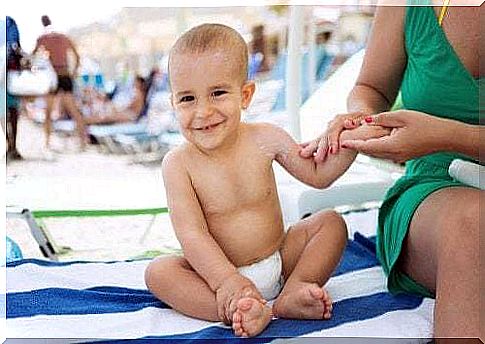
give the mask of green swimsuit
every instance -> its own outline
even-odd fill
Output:
[[[473,124],[479,124],[479,80],[472,77],[459,59],[438,23],[438,20],[432,7],[407,7],[405,22],[405,47],[407,54],[407,64],[401,86],[402,101],[404,109],[420,111],[429,114]],[[377,240],[377,254],[388,277],[388,288],[392,293],[405,292],[416,293],[427,296],[432,296],[428,290],[397,269],[396,264],[407,232],[414,213],[423,200],[434,192],[442,188],[465,185],[450,178],[447,171],[450,163],[454,158],[471,159],[459,154],[443,152],[429,155],[406,162],[406,172],[387,193],[379,214]]]

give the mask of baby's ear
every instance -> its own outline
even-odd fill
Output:
[[[175,109],[174,104],[174,97],[173,93],[170,93],[170,102],[172,109]]]
[[[241,105],[244,110],[248,107],[255,92],[255,83],[252,81],[246,81],[242,87],[242,103]]]

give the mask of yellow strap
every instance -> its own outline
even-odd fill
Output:
[[[442,24],[442,22],[447,12],[450,1],[451,0],[444,0],[443,2],[443,6],[442,6],[440,14],[438,20],[439,25],[441,26]]]

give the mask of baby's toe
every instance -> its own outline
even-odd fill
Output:
[[[241,323],[242,319],[242,314],[238,311],[237,311],[233,313],[233,323]]]
[[[309,291],[311,295],[314,299],[323,300],[324,300],[326,296],[325,291],[321,288],[316,285],[309,289]]]
[[[233,322],[232,327],[234,331],[237,331],[242,329],[241,324],[239,323]]]
[[[325,309],[324,310],[324,319],[330,319],[330,318],[332,314],[333,306],[331,300],[325,300],[324,305]]]

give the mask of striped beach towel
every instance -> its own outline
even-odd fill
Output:
[[[63,338],[75,341],[138,339],[141,343],[152,338],[172,342],[218,342],[248,340],[234,337],[231,328],[220,323],[199,320],[184,316],[158,300],[149,293],[144,283],[144,272],[149,260],[113,262],[54,262],[30,259],[7,263],[7,291],[6,298],[7,338]],[[406,294],[392,295],[387,292],[385,276],[375,257],[375,245],[374,240],[355,233],[354,240],[349,241],[340,265],[326,286],[334,301],[333,317],[329,320],[298,320],[276,319],[258,336],[248,341],[258,343],[269,342],[278,338],[313,337],[375,337],[398,338],[430,338],[432,334],[432,319],[434,300]]]

